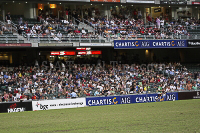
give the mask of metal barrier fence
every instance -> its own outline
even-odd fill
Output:
[[[126,35],[122,36],[110,35],[103,35],[103,37],[100,35],[81,35],[79,34],[73,35],[67,34],[69,35],[62,35],[62,37],[48,35],[42,36],[44,35],[30,34],[23,34],[24,37],[30,42],[40,43],[42,41],[46,41],[46,43],[50,43],[52,42],[56,43],[63,42],[73,42],[92,43],[90,42],[103,43],[107,42],[111,43],[115,40],[142,40],[159,39],[165,40],[170,39],[176,39],[181,40],[181,39],[185,40],[189,40],[189,39],[193,40],[194,39],[198,39],[200,38],[200,34],[193,35],[195,34],[189,35],[180,35],[174,34],[170,35],[167,37],[162,37],[155,35],[140,35],[142,34],[134,35]]]

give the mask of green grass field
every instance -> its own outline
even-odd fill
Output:
[[[30,132],[37,133],[41,133],[46,132],[50,133],[65,132],[90,132],[92,133],[97,132],[101,133],[110,132],[131,132],[129,133],[138,132],[144,132],[161,133],[166,132],[173,133],[195,133],[200,132],[200,100],[182,100],[184,101],[164,102],[150,103],[132,104],[120,105],[102,106],[81,108],[65,109],[57,110],[37,111],[33,112],[5,113],[0,114],[1,121],[0,122],[0,133],[26,133]]]

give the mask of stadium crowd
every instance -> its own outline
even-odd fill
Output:
[[[59,68],[52,63],[50,63],[48,67],[43,65],[39,66],[37,62],[35,66],[29,67],[22,66],[11,68],[1,67],[0,80],[0,86],[2,94],[0,96],[0,102],[4,102],[24,100],[51,99],[77,97],[109,95],[114,95],[133,94],[150,92],[165,93],[171,91],[194,90],[199,89],[200,85],[200,73],[192,73],[179,63],[155,64],[148,64],[144,65],[140,64],[126,65],[104,65],[99,64],[95,66],[93,65],[84,65],[72,64],[72,65],[61,63]]]
[[[88,38],[92,36],[94,38],[98,38],[99,34],[105,38],[116,39],[131,39],[142,36],[151,37],[155,39],[175,39],[179,37],[176,37],[180,35],[187,36],[191,36],[187,29],[195,29],[196,26],[199,26],[200,21],[194,18],[188,19],[184,19],[180,18],[176,20],[172,19],[171,21],[166,15],[161,15],[161,17],[153,18],[149,15],[145,18],[140,15],[142,11],[137,11],[137,14],[130,15],[129,11],[123,11],[128,14],[122,15],[112,15],[109,19],[107,16],[93,15],[92,14],[81,18],[81,14],[79,10],[75,10],[71,11],[65,11],[68,12],[72,12],[66,17],[62,16],[58,18],[57,16],[46,15],[45,13],[39,12],[38,21],[39,24],[30,25],[20,17],[19,21],[18,30],[19,34],[25,33],[31,36],[35,37],[39,37],[50,36],[55,38],[56,41],[58,38],[67,37],[81,36],[81,38]],[[83,22],[89,25],[95,29],[95,33],[90,33],[85,29],[78,29],[79,22]],[[67,34],[58,33],[57,30],[61,30]]]

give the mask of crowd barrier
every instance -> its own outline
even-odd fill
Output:
[[[36,101],[12,102],[0,103],[0,113],[6,113],[30,111],[45,110],[55,109],[74,108],[90,106],[114,105],[121,104],[143,103],[151,102],[170,101],[180,100],[193,99],[200,99],[200,92],[199,90],[197,91],[175,92],[173,92],[167,93],[163,95],[161,94],[147,94],[129,95],[111,96],[93,97],[65,99],[50,100]]]
[[[85,107],[86,105],[85,98],[77,98],[75,99],[65,99],[53,100],[37,101],[32,101],[32,107],[33,111],[42,110],[57,109],[70,108]]]
[[[86,98],[86,105],[89,106],[93,106],[110,105],[123,104],[140,103],[150,102],[163,101],[173,101],[178,100],[178,92],[174,92],[170,93],[166,93],[165,95],[157,94],[150,94],[134,95],[127,95],[115,96],[99,97],[90,97]]]

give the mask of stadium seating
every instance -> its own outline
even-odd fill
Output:
[[[197,64],[191,64],[189,65],[185,64],[183,65],[188,67],[188,69],[182,65],[178,64],[173,65],[171,66],[167,64],[166,68],[162,68],[162,70],[157,71],[157,68],[155,71],[156,66],[159,66],[159,64],[154,64],[154,69],[153,67],[150,71],[154,72],[148,76],[152,77],[150,79],[146,79],[145,76],[142,76],[142,73],[138,73],[137,69],[141,69],[139,64],[137,68],[132,71],[128,72],[133,74],[131,79],[130,77],[129,81],[130,79],[135,85],[132,84],[130,88],[130,92],[126,91],[126,84],[128,84],[128,81],[120,81],[123,83],[119,86],[112,80],[113,78],[116,82],[119,75],[116,76],[118,77],[110,77],[109,79],[109,83],[106,83],[104,79],[101,83],[99,80],[100,85],[104,85],[103,90],[99,91],[101,95],[120,95],[136,93],[147,93],[143,90],[144,88],[142,87],[147,87],[148,94],[149,93],[156,93],[161,92],[157,89],[161,85],[165,85],[164,90],[167,91],[184,91],[188,89],[186,84],[182,82],[182,78],[177,78],[179,77],[187,77],[185,78],[183,78],[186,82],[189,81],[192,83],[192,86],[196,86],[199,90],[200,88],[200,80],[198,77],[199,75],[200,77],[200,66]],[[28,80],[34,84],[27,86],[32,93],[29,93],[25,88],[25,91],[23,91],[27,97],[32,98],[36,91],[40,91],[39,95],[40,95],[40,98],[49,99],[58,99],[66,98],[70,97],[70,92],[74,89],[78,96],[81,97],[91,96],[95,96],[95,92],[100,89],[99,87],[93,79],[91,81],[91,77],[87,75],[80,77],[77,78],[72,78],[76,81],[83,78],[84,77],[85,81],[83,81],[78,85],[75,82],[71,84],[69,79],[70,86],[72,86],[76,85],[80,87],[76,88],[76,87],[69,87],[68,85],[61,87],[60,89],[58,85],[50,87],[50,91],[43,82],[45,81],[41,81],[41,83],[46,86],[46,88],[45,86],[41,92],[40,90],[41,86],[34,86],[37,84],[35,79]],[[4,93],[5,92],[15,94],[19,87],[15,85],[12,86],[10,91],[7,85],[1,85],[0,90],[0,94]],[[181,89],[176,87],[174,90],[173,85],[169,90],[165,90],[172,84],[176,85],[175,84],[175,82],[174,77],[181,84],[183,85]],[[116,84],[114,88],[114,94],[109,94],[109,88],[106,92],[106,87],[111,88],[112,84]],[[81,83],[88,82],[92,82],[90,81],[94,82],[92,84],[96,84],[95,87],[93,87],[89,85],[85,86]],[[188,75],[196,74],[197,75],[196,79],[195,76],[191,76],[191,77],[187,79]],[[73,76],[76,77],[77,72],[75,72],[71,71]],[[53,79],[53,81],[58,83],[59,84],[61,82],[57,82],[58,79]],[[152,80],[154,76],[159,78]],[[136,73],[140,74],[137,76],[134,74]],[[137,89],[133,87],[138,86],[138,89]],[[106,68],[105,71],[109,71]],[[27,68],[26,70],[30,69],[31,68]],[[63,90],[66,89],[66,92]],[[146,69],[142,69],[143,71]],[[126,73],[123,74],[127,75]],[[147,64],[150,65],[152,64]],[[167,87],[166,85],[167,82]]]

